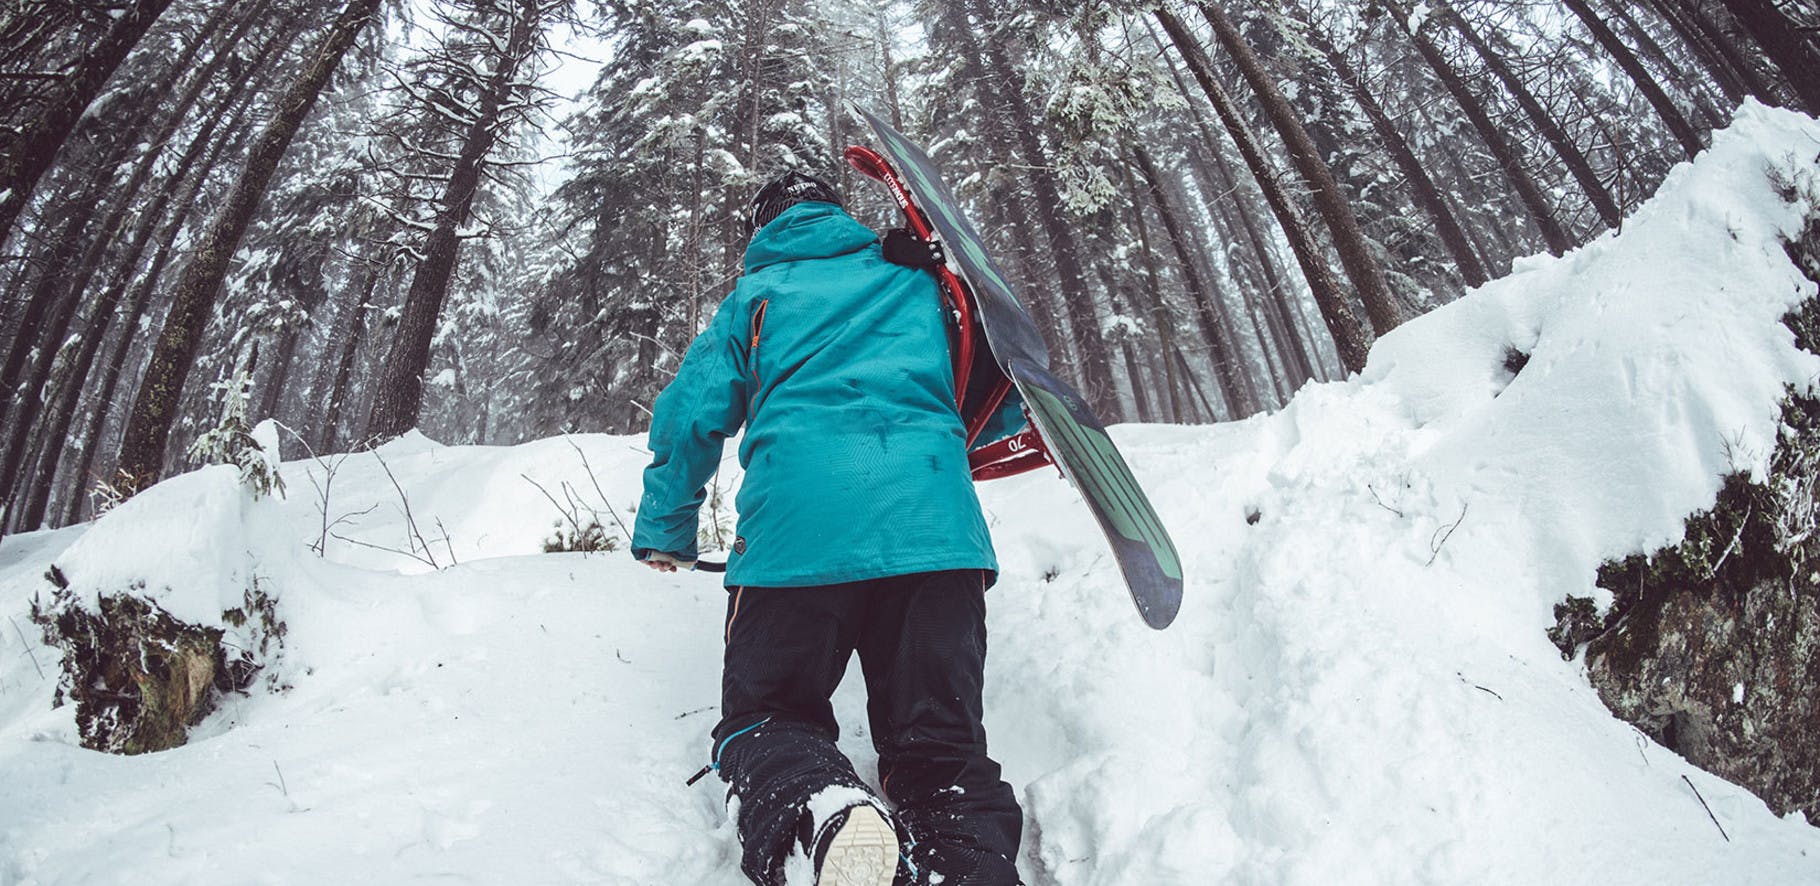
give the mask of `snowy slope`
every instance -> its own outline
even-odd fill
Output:
[[[1599,560],[1674,540],[1687,513],[1710,504],[1724,470],[1761,464],[1771,448],[1781,387],[1820,379],[1820,358],[1798,351],[1777,318],[1813,290],[1778,247],[1804,209],[1778,200],[1765,175],[1770,165],[1819,173],[1820,123],[1752,105],[1696,164],[1682,167],[1625,228],[1562,259],[1542,259],[1384,338],[1361,377],[1307,388],[1281,413],[1221,427],[1120,426],[1114,433],[1175,535],[1190,579],[1180,620],[1165,633],[1143,628],[1074,493],[1047,473],[982,486],[1005,574],[989,598],[988,730],[1028,813],[1024,876],[1034,884],[1709,882],[1820,882],[1820,829],[1774,816],[1745,791],[1695,769],[1612,717],[1543,635],[1562,596],[1590,593]],[[288,500],[247,503],[226,468],[200,471],[165,483],[91,527],[6,539],[1,546],[0,692],[0,884],[392,882],[742,884],[717,785],[681,786],[704,760],[715,713],[724,594],[710,576],[651,574],[622,554],[538,554],[558,512],[524,476],[600,504],[576,445],[622,517],[637,496],[640,440],[592,436],[505,448],[445,448],[414,436],[381,450],[442,570],[411,557],[400,497],[373,454],[341,461],[327,506],[336,533],[319,558],[321,462],[287,463]],[[255,575],[278,589],[290,631],[278,670],[291,689],[230,701],[183,749],[132,759],[81,751],[69,710],[50,710],[56,654],[37,643],[24,614],[52,559],[83,588],[140,580],[172,610],[204,619]],[[857,678],[836,699],[861,771],[871,763]],[[1507,346],[1533,355],[1514,380],[1503,368]],[[1688,784],[1692,782],[1730,836],[1724,840]]]

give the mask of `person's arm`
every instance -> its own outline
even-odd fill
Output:
[[[660,552],[675,561],[694,561],[697,556],[698,513],[705,500],[705,486],[718,468],[725,441],[745,422],[748,397],[746,326],[747,301],[737,288],[723,302],[707,329],[692,342],[676,375],[655,401],[649,440],[654,459],[643,475],[643,491],[636,517],[632,543],[634,557],[643,561]]]

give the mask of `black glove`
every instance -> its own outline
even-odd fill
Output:
[[[890,230],[880,239],[885,260],[898,265],[927,270],[932,270],[945,264],[945,255],[939,242],[923,240],[908,229],[899,228]]]

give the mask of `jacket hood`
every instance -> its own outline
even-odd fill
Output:
[[[754,235],[744,254],[745,272],[750,273],[778,263],[831,257],[855,252],[876,241],[878,235],[854,219],[838,205],[824,202],[804,202],[790,207]]]

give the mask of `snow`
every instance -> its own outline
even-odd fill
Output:
[[[1562,596],[1589,593],[1599,561],[1674,540],[1687,513],[1710,504],[1724,470],[1763,467],[1783,387],[1820,379],[1820,358],[1798,351],[1778,317],[1814,291],[1778,247],[1802,214],[1775,196],[1765,172],[1820,150],[1820,122],[1753,105],[1617,233],[1559,259],[1542,258],[1384,337],[1357,378],[1305,387],[1283,412],[1216,427],[1118,426],[1112,432],[1174,533],[1189,581],[1177,624],[1155,633],[1136,618],[1091,520],[1070,488],[1046,470],[981,486],[1004,574],[989,596],[988,732],[1028,815],[1022,871],[1031,884],[1699,882],[1810,883],[1820,879],[1820,834],[1798,814],[1779,819],[1746,791],[1692,767],[1613,717],[1543,635]],[[285,463],[288,499],[248,500],[230,468],[209,468],[161,483],[91,525],[0,540],[0,813],[0,883],[320,883],[460,879],[484,883],[743,884],[722,786],[682,783],[709,758],[726,596],[712,576],[649,572],[623,554],[540,554],[564,507],[629,520],[646,454],[639,438],[589,435],[501,447],[445,447],[415,433],[373,452]],[[229,699],[182,749],[127,759],[80,750],[70,709],[51,709],[56,653],[37,642],[26,613],[52,561],[86,594],[134,585],[181,617],[215,623],[255,574],[276,592],[289,630],[279,668],[289,691]],[[864,775],[874,770],[857,676],[836,694],[844,745]],[[1503,367],[1510,347],[1530,357],[1514,379]]]
[[[720,40],[711,38],[695,41],[677,51],[680,60],[690,63],[698,63],[703,62],[721,53],[725,44]]]

